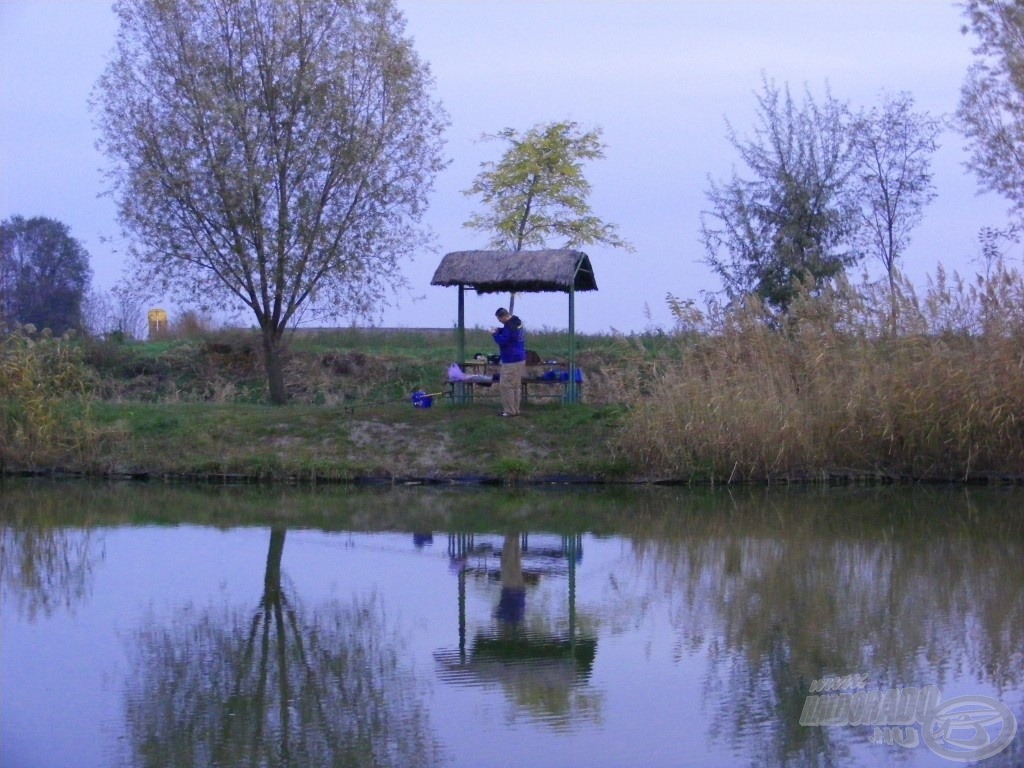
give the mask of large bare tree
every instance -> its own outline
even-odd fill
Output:
[[[391,0],[118,0],[114,7],[121,23],[112,60],[98,83],[94,100],[102,137],[99,145],[114,162],[110,175],[121,221],[133,241],[134,262],[152,288],[206,308],[246,306],[252,312],[261,331],[271,402],[287,401],[283,370],[288,328],[309,308],[326,317],[373,317],[390,290],[402,284],[399,266],[426,237],[418,227],[435,174],[443,167],[442,135],[448,121],[440,104],[431,100],[432,77],[404,34],[406,22]]]

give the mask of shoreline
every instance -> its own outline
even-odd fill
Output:
[[[828,473],[820,477],[782,478],[767,480],[737,480],[728,483],[696,478],[609,478],[561,473],[506,477],[494,474],[452,475],[417,475],[361,474],[349,475],[300,472],[276,475],[229,472],[123,470],[95,471],[37,467],[16,469],[0,468],[0,479],[34,479],[99,481],[118,483],[147,483],[211,485],[255,485],[300,487],[339,486],[444,486],[515,487],[534,486],[677,487],[712,488],[743,487],[872,487],[895,486],[1007,487],[1024,486],[1024,476],[1013,476],[998,472],[980,473],[967,478],[937,477],[900,477],[862,473]]]

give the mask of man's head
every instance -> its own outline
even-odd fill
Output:
[[[503,307],[501,307],[494,313],[499,322],[506,323],[511,316],[511,315],[507,309]]]

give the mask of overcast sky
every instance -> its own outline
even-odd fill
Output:
[[[726,118],[742,136],[754,127],[755,96],[764,77],[820,99],[826,87],[856,110],[877,104],[882,92],[910,91],[919,109],[935,116],[952,114],[970,58],[971,38],[961,35],[962,13],[948,0],[398,0],[419,54],[432,67],[437,95],[452,118],[445,151],[453,162],[438,179],[425,222],[437,236],[437,253],[423,252],[404,269],[412,287],[377,321],[383,326],[450,327],[456,320],[456,290],[428,285],[443,252],[486,247],[486,237],[462,227],[476,203],[464,195],[482,161],[498,159],[500,144],[479,141],[481,134],[564,119],[602,130],[607,156],[586,166],[593,211],[637,246],[634,255],[602,247],[588,248],[600,290],[577,297],[577,328],[586,332],[633,331],[672,326],[664,296],[694,298],[722,287],[702,261],[699,220],[709,181],[727,179],[738,159],[726,138]],[[124,269],[113,202],[100,196],[104,186],[87,99],[113,46],[116,22],[108,1],[1,0],[0,5],[0,217],[42,215],[66,223],[91,254],[96,288],[110,289]],[[1004,223],[1006,206],[1000,198],[976,195],[977,181],[963,169],[964,151],[959,135],[947,131],[933,165],[938,193],[904,258],[904,270],[919,286],[939,265],[972,273],[979,227]],[[515,307],[529,328],[566,328],[567,304],[564,294],[519,296]],[[498,298],[472,296],[467,302],[467,323],[491,326]]]

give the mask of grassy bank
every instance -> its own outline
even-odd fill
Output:
[[[97,426],[123,436],[123,440],[109,441],[105,450],[94,453],[85,466],[90,473],[216,479],[243,479],[309,482],[351,481],[361,479],[504,481],[551,478],[617,479],[630,474],[622,460],[606,453],[621,423],[621,409],[596,406],[565,407],[555,404],[531,405],[528,414],[517,420],[499,418],[493,403],[452,405],[436,401],[430,409],[414,408],[407,396],[399,401],[350,410],[346,406],[297,404],[281,407],[254,404],[178,403],[103,404],[93,409]]]
[[[1024,473],[1024,285],[1018,273],[996,265],[988,277],[968,284],[940,274],[921,298],[904,286],[895,298],[867,283],[830,293],[807,291],[784,318],[773,318],[755,303],[727,308],[676,303],[677,332],[627,336],[586,335],[577,339],[577,362],[587,375],[582,405],[531,401],[522,419],[499,419],[495,395],[457,406],[437,396],[431,409],[414,408],[409,395],[416,389],[439,393],[455,353],[454,331],[341,330],[296,333],[287,365],[288,407],[268,407],[256,335],[251,331],[220,331],[149,343],[5,339],[1,384],[4,406],[0,456],[5,472],[56,468],[95,475],[308,481],[451,479],[499,482],[569,479],[711,483],[873,481],[1019,481]],[[565,333],[532,332],[529,345],[544,359],[566,358]],[[475,329],[466,339],[468,356],[493,352],[488,332]],[[68,387],[55,391],[53,369]]]
[[[588,374],[586,404],[564,407],[559,401],[531,402],[522,419],[500,419],[496,387],[468,404],[453,404],[443,396],[434,397],[432,408],[413,408],[412,391],[441,392],[454,352],[453,331],[383,331],[345,329],[298,333],[293,339],[286,373],[292,403],[284,407],[268,406],[256,335],[249,331],[221,331],[150,343],[73,341],[62,346],[62,356],[72,347],[92,395],[87,405],[88,431],[73,444],[4,442],[4,468],[9,472],[54,470],[105,476],[234,479],[310,482],[349,481],[368,478],[510,482],[551,479],[613,480],[632,477],[632,469],[612,450],[625,411],[618,374],[623,356],[635,354],[635,345],[606,337],[581,338],[577,358]],[[546,358],[564,358],[565,335],[553,332],[531,334],[531,346]],[[493,343],[486,331],[476,330],[467,339],[469,354],[492,352]],[[59,400],[66,412],[70,397]]]

